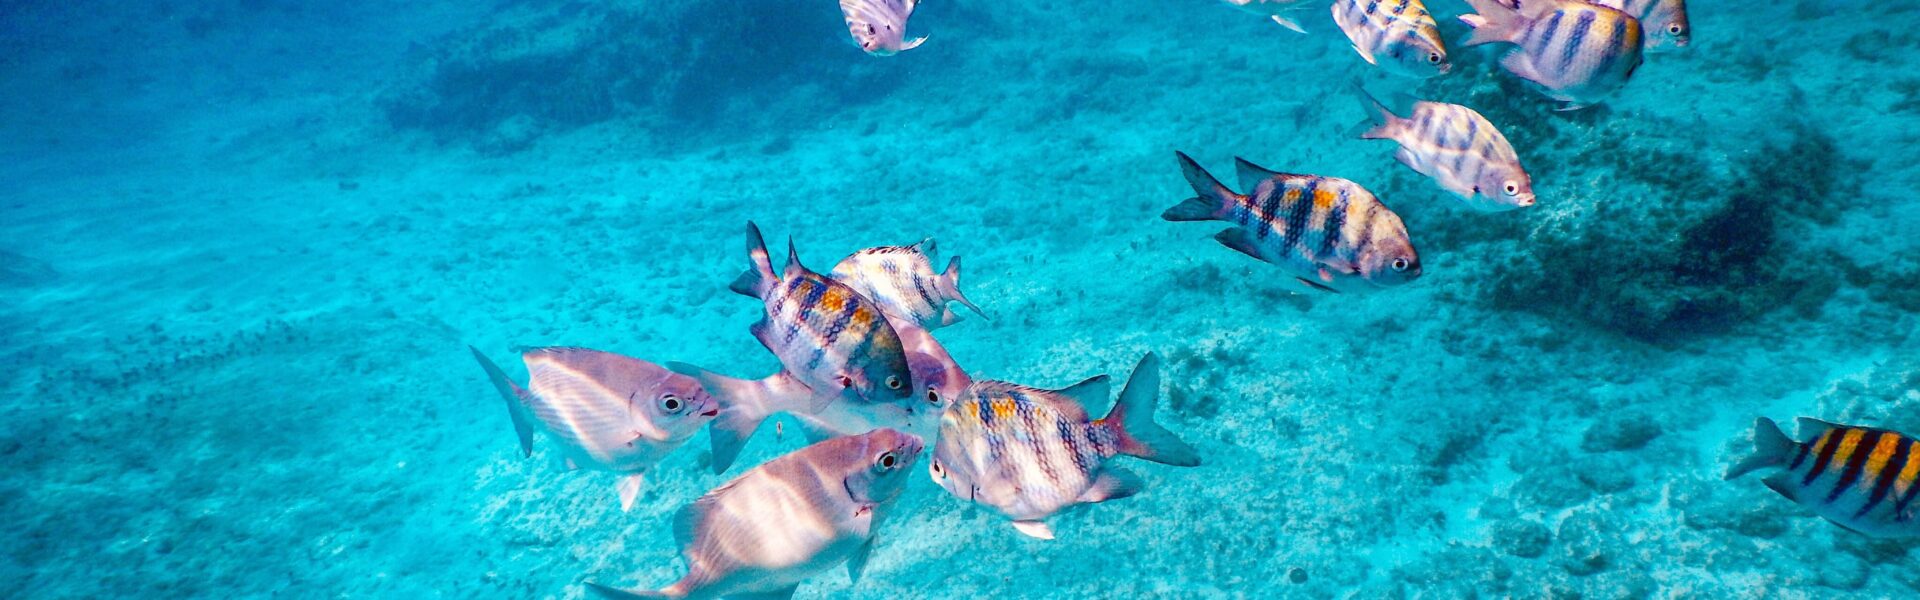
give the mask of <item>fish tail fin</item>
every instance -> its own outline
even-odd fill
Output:
[[[1182,152],[1175,151],[1185,178],[1196,194],[1162,213],[1162,218],[1169,221],[1200,221],[1220,219],[1235,194],[1221,183],[1190,157]]]
[[[1361,105],[1366,112],[1368,120],[1366,124],[1372,127],[1359,132],[1357,137],[1364,139],[1390,139],[1398,118],[1392,111],[1364,88],[1360,81],[1356,79],[1351,83],[1351,87]]]
[[[1463,15],[1459,19],[1473,29],[1468,38],[1463,42],[1463,46],[1471,46],[1501,42],[1511,42],[1524,30],[1520,10],[1497,0],[1466,0],[1471,6],[1476,14]]]
[[[769,252],[759,228],[750,220],[747,224],[747,248],[750,260],[750,268],[729,285],[730,290],[743,295],[758,298],[779,279],[772,268]]]
[[[1159,362],[1158,356],[1150,352],[1139,362],[1122,391],[1118,401],[1102,421],[1112,427],[1117,434],[1119,453],[1174,466],[1195,466],[1201,464],[1196,450],[1153,420],[1160,385]]]
[[[470,350],[505,401],[518,440],[524,456],[531,456],[534,427],[533,417],[527,404],[530,399],[530,393],[513,381],[494,363],[476,348],[469,346]]]
[[[748,380],[726,376],[686,363],[670,362],[665,365],[669,370],[695,379],[721,406],[709,429],[714,473],[725,473],[762,422],[771,414],[792,408],[796,401],[804,402],[806,398],[795,398],[801,395],[811,397],[811,391],[783,372],[762,380]]]
[[[678,594],[672,593],[672,587],[657,591],[624,590],[586,581],[585,585],[590,594],[596,597],[611,600],[645,600],[683,598],[686,594]]]
[[[959,287],[959,281],[961,274],[961,257],[955,256],[950,258],[949,263],[944,272],[939,277],[943,293],[948,299],[959,302],[986,320],[991,321],[990,317],[977,305],[965,297]]]
[[[1754,423],[1753,440],[1754,449],[1752,453],[1728,471],[1723,479],[1733,479],[1762,468],[1784,465],[1798,444],[1786,436],[1774,420],[1764,417],[1758,417]]]

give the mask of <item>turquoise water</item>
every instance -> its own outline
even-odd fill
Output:
[[[1692,46],[1653,56],[1601,107],[1564,113],[1499,69],[1497,48],[1462,48],[1464,1],[1431,0],[1455,67],[1424,81],[1368,68],[1323,14],[1302,19],[1304,36],[1212,1],[927,2],[908,26],[926,45],[885,59],[862,54],[826,0],[630,2],[26,2],[0,7],[0,364],[8,373],[0,438],[0,594],[9,597],[584,597],[584,581],[651,589],[684,573],[668,517],[733,474],[805,445],[791,423],[759,432],[728,476],[712,474],[703,433],[652,470],[632,512],[621,512],[610,473],[556,469],[548,441],[523,458],[500,400],[466,350],[475,345],[521,378],[514,346],[574,345],[755,375],[777,363],[746,331],[762,307],[725,289],[745,265],[740,229],[750,219],[822,271],[855,249],[938,238],[941,256],[964,256],[966,295],[990,312],[935,333],[972,376],[1058,389],[1103,372],[1120,381],[1145,352],[1165,359],[1159,419],[1204,458],[1194,469],[1116,458],[1148,483],[1144,493],[1053,517],[1054,541],[1035,540],[917,476],[895,506],[859,583],[835,567],[800,586],[799,597],[1642,597],[1895,598],[1920,594],[1911,542],[1849,533],[1748,479],[1720,478],[1748,449],[1752,419],[1806,417],[1920,433],[1920,195],[1911,154],[1920,126],[1913,3],[1691,1]],[[1219,224],[1166,223],[1159,213],[1190,196],[1173,151],[1229,176],[1235,155],[1275,169],[1344,177],[1365,185],[1403,218],[1424,263],[1420,280],[1376,294],[1303,294],[1289,276],[1210,240]],[[1392,158],[1392,144],[1353,138],[1365,115],[1347,90],[1356,77],[1371,90],[1470,105],[1501,126],[1532,174],[1538,205],[1513,212],[1477,213]]]

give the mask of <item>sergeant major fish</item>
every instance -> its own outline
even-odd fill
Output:
[[[1516,9],[1498,0],[1467,0],[1479,14],[1463,15],[1459,19],[1475,28],[1465,44],[1469,46],[1500,42],[1517,45],[1500,62],[1507,71],[1537,85],[1546,96],[1567,103],[1559,110],[1575,110],[1595,104],[1624,86],[1643,59],[1642,29],[1639,20],[1616,9],[1570,0],[1527,0]]]
[[[588,589],[600,596],[619,599],[650,598],[697,599],[723,598],[790,598],[802,581],[844,562],[856,585],[877,541],[877,530],[894,499],[901,493],[924,446],[920,438],[890,429],[879,429],[865,434],[822,441],[767,462],[710,491],[674,515],[673,536],[689,568],[685,577],[656,591],[626,591],[588,582]]]
[[[1334,0],[1331,6],[1333,19],[1351,42],[1354,50],[1370,64],[1379,65],[1394,73],[1417,77],[1430,77],[1448,72],[1451,66],[1436,23],[1420,0]]]
[[[1809,441],[1797,442],[1785,435],[1773,420],[1763,417],[1756,419],[1753,436],[1754,453],[1729,470],[1725,477],[1730,480],[1759,469],[1778,469],[1762,480],[1767,487],[1842,527],[1873,537],[1905,537],[1920,533],[1920,507],[1914,504],[1916,493],[1920,493],[1920,451],[1914,438],[1890,430],[1840,425],[1803,417],[1798,420],[1800,434]]]
[[[1127,455],[1176,466],[1195,466],[1201,463],[1196,451],[1152,420],[1160,381],[1157,357],[1150,353],[1139,362],[1118,401],[1104,419],[1092,420],[1088,408],[1105,405],[1109,387],[1104,374],[1062,390],[1044,390],[996,381],[977,381],[971,394],[952,405],[943,416],[929,470],[934,480],[953,496],[993,507],[1009,518],[1020,533],[1040,539],[1053,539],[1053,533],[1043,520],[1067,507],[1128,497],[1142,491],[1145,482],[1129,471],[1105,464],[1110,457]]]
[[[668,363],[669,369],[693,377],[718,398],[722,409],[710,432],[715,472],[724,472],[761,422],[775,412],[817,413],[837,403],[840,411],[863,415],[875,422],[895,420],[901,423],[915,409],[910,372],[902,341],[879,307],[847,286],[805,268],[789,242],[789,258],[783,272],[776,274],[757,226],[748,223],[748,245],[751,268],[730,286],[733,291],[763,300],[764,318],[750,327],[750,332],[781,361],[782,371],[761,380],[735,379],[682,363]]]
[[[925,36],[909,40],[904,39],[906,25],[919,0],[840,0],[840,5],[854,43],[869,54],[877,56],[889,56],[918,47],[926,40]]]
[[[719,411],[716,401],[693,379],[676,374],[653,363],[605,352],[580,348],[532,348],[521,353],[530,377],[525,389],[511,380],[500,368],[477,349],[469,349],[504,398],[523,453],[531,457],[534,432],[544,432],[559,445],[561,460],[570,468],[590,468],[626,474],[617,488],[622,510],[631,510],[645,473],[715,417]]]
[[[1584,0],[1589,3],[1616,9],[1633,16],[1641,22],[1644,34],[1643,51],[1648,52],[1658,52],[1675,50],[1689,45],[1691,30],[1686,8],[1685,0]],[[1499,0],[1503,5],[1513,8],[1519,8],[1520,0]]]
[[[1277,24],[1299,33],[1307,33],[1295,19],[1286,15],[1290,13],[1317,6],[1321,0],[1223,0],[1229,5],[1249,13],[1265,16]]]
[[[912,409],[877,411],[860,409],[860,405],[841,402],[831,403],[816,413],[796,413],[810,441],[818,441],[829,437],[856,434],[882,427],[892,427],[929,440],[936,435],[940,417],[944,409],[967,392],[972,380],[930,332],[907,320],[889,315],[888,319],[901,339],[911,375],[911,388],[917,400]]]
[[[880,305],[889,315],[908,319],[930,331],[958,322],[960,317],[948,307],[948,302],[958,302],[985,318],[985,313],[962,294],[958,287],[961,270],[959,256],[951,257],[945,272],[934,274],[931,256],[935,251],[934,239],[929,238],[910,246],[886,246],[863,249],[843,259],[832,269],[831,276]]]
[[[1218,242],[1254,258],[1280,266],[1309,288],[1331,292],[1377,290],[1410,282],[1421,275],[1421,264],[1400,218],[1360,185],[1341,178],[1277,173],[1236,158],[1239,181],[1249,194],[1239,195],[1221,184],[1184,153],[1177,153],[1185,178],[1197,195],[1163,212],[1162,218],[1171,221],[1225,221],[1235,225],[1216,234]]]
[[[1459,196],[1472,208],[1483,211],[1502,211],[1531,206],[1535,201],[1530,179],[1508,140],[1481,114],[1466,106],[1422,101],[1414,103],[1409,118],[1400,118],[1357,85],[1355,89],[1375,126],[1360,136],[1366,139],[1388,139],[1401,145],[1394,155],[1398,161],[1416,171],[1432,178],[1444,188]]]

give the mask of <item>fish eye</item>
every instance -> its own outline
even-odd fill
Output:
[[[885,381],[886,386],[890,389],[896,390],[901,389],[902,383],[897,376],[889,376]]]
[[[681,399],[673,395],[669,394],[662,397],[660,402],[662,409],[669,413],[676,413],[685,407],[685,403]]]
[[[1674,35],[1679,35],[1685,30],[1679,23],[1670,23],[1667,28],[1667,33]]]
[[[892,451],[881,455],[877,461],[880,466],[887,469],[893,468],[897,465],[898,460]]]
[[[940,404],[940,397],[937,391],[930,387],[927,391],[926,395],[927,401],[931,404]]]
[[[1430,53],[1427,57],[1427,61],[1431,64],[1439,64],[1443,59],[1442,55],[1436,52]]]
[[[941,464],[937,461],[933,461],[930,466],[932,474],[936,477],[945,477],[945,471]]]
[[[1517,195],[1519,191],[1518,185],[1514,182],[1510,181],[1505,183],[1503,190],[1505,194],[1510,196]]]
[[[1394,258],[1391,264],[1392,269],[1397,272],[1403,272],[1408,269],[1410,265],[1410,261],[1403,257]]]
[[[838,377],[838,383],[844,388],[851,388],[853,385],[853,379],[847,375],[842,375]]]

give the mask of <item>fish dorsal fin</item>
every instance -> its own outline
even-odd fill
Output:
[[[1796,421],[1800,438],[1809,442],[1817,438],[1822,434],[1830,430],[1843,428],[1845,426],[1809,417],[1798,417]]]
[[[708,492],[675,513],[672,528],[676,547],[685,550],[692,544],[703,516],[714,508],[723,496],[729,492],[746,475],[742,475]]]
[[[1235,157],[1236,177],[1244,194],[1254,195],[1254,189],[1260,182],[1283,174],[1254,164],[1241,157]]]
[[[1104,414],[1110,395],[1110,376],[1102,374],[1057,391],[1055,397],[1072,403],[1072,408],[1080,412],[1080,418],[1086,419],[1093,414]],[[1067,412],[1063,406],[1061,412]]]
[[[783,279],[791,279],[807,271],[806,267],[802,264],[798,256],[796,248],[793,241],[790,236],[788,243],[788,258],[782,274]]]
[[[1068,420],[1084,422],[1092,420],[1086,408],[1065,392],[1091,384],[1094,380],[1090,379],[1063,390],[1046,390],[1023,385],[991,380],[976,380],[968,391],[985,403],[996,397],[1017,397],[1025,401],[1044,406],[1059,413]]]
[[[936,238],[928,237],[909,247],[923,255],[928,257],[930,262],[932,258],[937,252]]]

